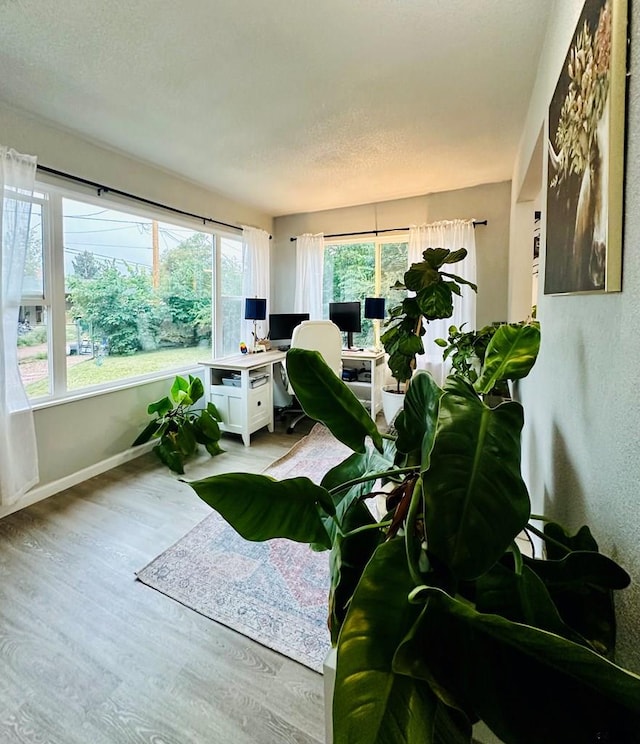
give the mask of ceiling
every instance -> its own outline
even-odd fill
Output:
[[[112,0],[108,3],[83,0],[0,0],[0,99],[101,144],[136,157],[275,216],[400,198],[510,179],[552,0],[210,0]]]

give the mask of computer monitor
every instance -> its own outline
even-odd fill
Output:
[[[353,302],[337,302],[329,304],[329,319],[338,326],[339,329],[347,334],[347,348],[353,348],[353,333],[361,333],[361,305],[359,301]]]
[[[302,322],[310,318],[309,313],[288,313],[284,314],[269,314],[269,338],[275,344],[289,345],[292,337],[294,328]]]

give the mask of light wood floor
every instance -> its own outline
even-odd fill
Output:
[[[134,573],[210,513],[193,491],[149,454],[0,520],[0,744],[274,744],[278,742],[310,744],[324,740],[322,676],[196,613],[135,580]],[[238,439],[224,437],[225,454],[213,459],[204,455],[187,468],[187,479],[228,471],[259,472],[283,453],[309,428],[303,427],[296,435],[257,433],[246,450]]]

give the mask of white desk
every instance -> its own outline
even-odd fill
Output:
[[[240,354],[216,359],[201,363],[206,369],[207,377],[205,387],[208,392],[208,398],[217,408],[222,418],[220,428],[225,431],[241,435],[245,446],[250,446],[250,435],[266,425],[271,433],[274,429],[273,395],[272,391],[273,365],[285,359],[285,352],[273,351],[253,354]],[[239,385],[226,385],[223,380],[231,378],[237,374]]]
[[[220,426],[223,431],[240,434],[246,447],[250,445],[250,435],[266,425],[271,433],[274,429],[273,386],[274,364],[285,361],[286,352],[276,350],[251,354],[239,354],[202,362],[206,376],[205,389],[208,393],[208,398],[217,408],[222,418]],[[385,352],[342,350],[343,368],[356,369],[360,374],[360,380],[345,381],[370,412],[374,420],[382,405],[381,396],[385,367]],[[236,385],[225,384],[222,380],[229,379],[236,375]]]

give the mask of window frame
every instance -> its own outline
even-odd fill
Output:
[[[36,298],[48,314],[47,327],[49,394],[29,399],[33,410],[105,394],[159,380],[168,379],[195,369],[198,365],[192,363],[71,390],[67,389],[65,274],[64,255],[64,224],[63,199],[81,202],[104,209],[114,209],[135,217],[159,221],[210,235],[212,239],[211,271],[212,313],[212,342],[209,351],[203,346],[203,357],[215,355],[215,348],[219,342],[220,310],[220,241],[223,237],[238,240],[238,233],[205,224],[198,219],[175,214],[169,210],[140,205],[134,201],[118,195],[97,195],[94,188],[78,184],[63,184],[56,178],[38,174],[34,189],[35,194],[44,193],[44,198],[33,197],[26,200],[42,204],[43,276],[43,298]],[[24,294],[22,299],[31,302],[35,298]]]

